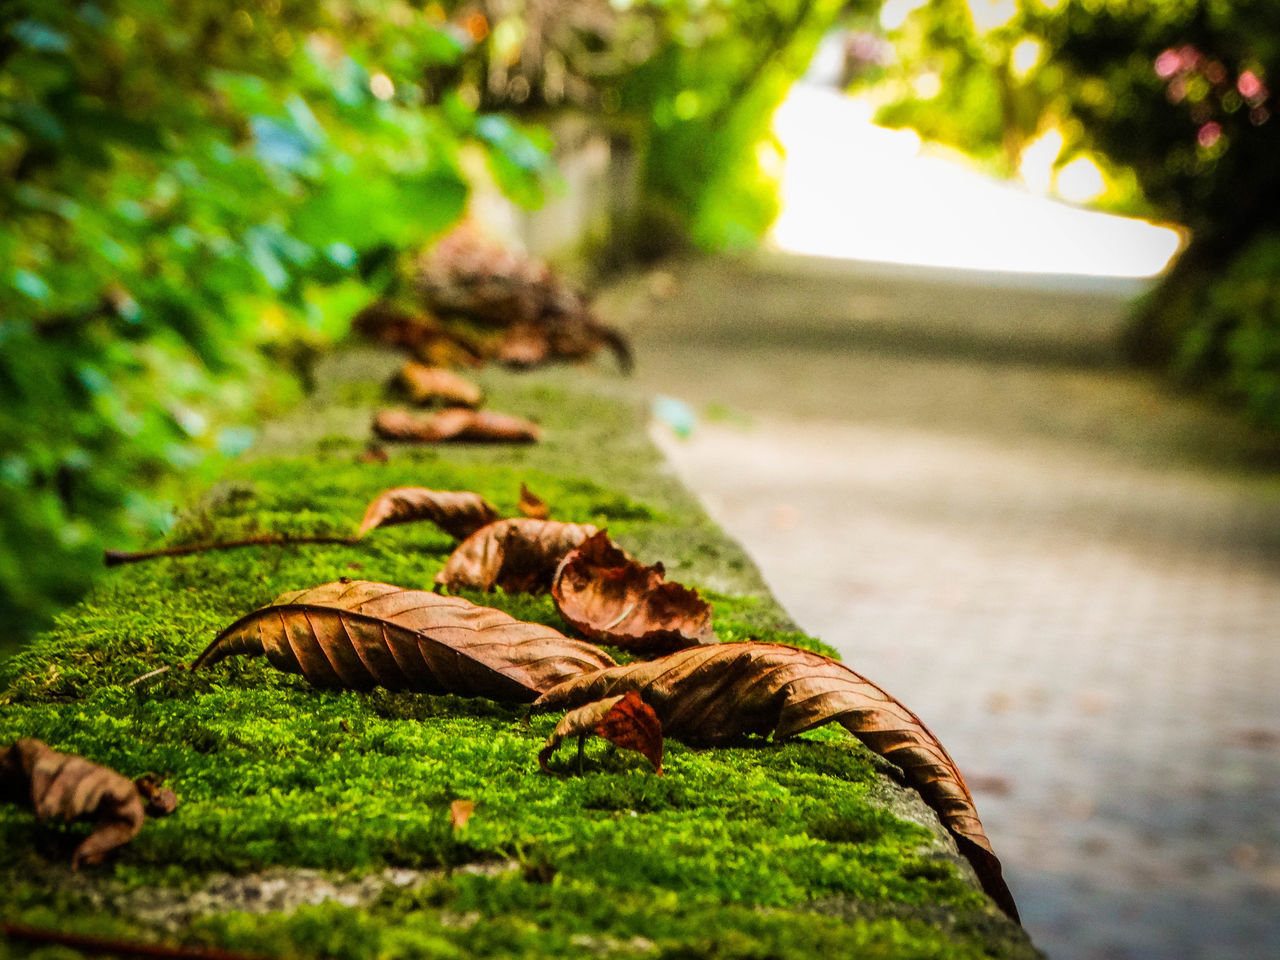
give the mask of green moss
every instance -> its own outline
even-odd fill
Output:
[[[181,932],[190,941],[288,956],[521,957],[647,953],[667,957],[812,957],[819,949],[863,956],[1020,956],[1031,948],[939,851],[936,836],[885,811],[879,762],[853,740],[826,729],[795,742],[699,751],[671,742],[660,779],[639,756],[591,742],[579,772],[570,750],[557,762],[570,776],[541,775],[535,755],[557,717],[523,718],[523,707],[393,692],[323,692],[258,660],[232,659],[195,675],[181,668],[226,624],[284,592],[350,576],[426,587],[454,544],[428,523],[376,530],[359,544],[262,547],[165,559],[119,568],[86,600],[18,656],[0,665],[0,742],[30,735],[136,775],[146,770],[168,773],[182,800],[175,816],[153,822],[89,882],[120,887],[198,885],[212,870],[237,873],[275,866],[312,867],[360,874],[395,866],[432,869],[513,858],[528,869],[494,876],[452,874],[416,890],[392,890],[367,909],[324,905],[285,915],[218,914],[197,919]],[[549,435],[542,447],[516,451],[475,447],[394,451],[389,463],[362,464],[321,425],[307,443],[244,462],[179,520],[173,540],[229,539],[262,532],[343,533],[354,529],[368,501],[386,487],[409,484],[478,491],[510,515],[524,481],[548,501],[556,518],[604,525],[627,546],[709,595],[723,640],[754,636],[830,651],[795,628],[764,590],[752,565],[657,468],[633,405],[534,380],[523,386],[492,379],[486,386],[511,409],[537,411]],[[41,827],[18,805],[0,807],[0,844],[12,857],[0,871],[14,917],[35,925],[142,936],[148,931],[125,910],[102,910],[56,878],[84,827]],[[481,599],[521,617],[565,628],[548,597],[495,594]],[[855,903],[862,912],[853,920],[812,914],[813,902]],[[462,830],[449,825],[449,805],[457,798],[476,802],[475,814]],[[611,443],[621,461],[592,472],[571,465],[592,460]],[[161,665],[171,670],[131,687],[130,682]]]

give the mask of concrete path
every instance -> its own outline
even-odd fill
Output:
[[[700,420],[685,440],[659,422],[655,433],[678,473],[756,559],[777,595],[804,627],[836,646],[849,663],[899,696],[931,725],[966,772],[1033,939],[1054,958],[1275,958],[1280,948],[1280,443],[1113,364],[1124,299],[1137,289],[1124,283],[911,271],[773,257],[739,265],[694,264],[651,276],[648,287],[612,305],[635,330],[642,386],[690,403]]]

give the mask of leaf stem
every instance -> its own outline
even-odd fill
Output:
[[[137,552],[106,550],[103,555],[104,565],[112,567],[160,557],[180,556],[212,550],[222,550],[261,545],[320,544],[350,545],[358,542],[356,538],[329,535],[311,536],[266,535],[230,541],[190,544]]]

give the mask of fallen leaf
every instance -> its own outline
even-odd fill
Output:
[[[638,693],[656,712],[665,735],[696,744],[727,744],[752,735],[786,739],[828,723],[839,722],[870,749],[897,765],[955,838],[960,851],[970,860],[985,890],[1008,915],[1017,920],[1017,911],[962,775],[944,748],[918,717],[880,687],[829,657],[783,645],[746,642],[688,648],[651,661],[641,661],[575,677],[543,694],[533,705],[534,712],[573,708],[630,691]]]
[[[521,482],[518,506],[518,511],[524,517],[532,519],[544,520],[549,517],[549,508],[544,500],[528,488],[525,484]]]
[[[373,431],[387,440],[428,442],[463,441],[512,443],[536,442],[540,436],[539,427],[532,422],[506,414],[457,408],[453,408],[425,416],[398,410],[385,410],[378,413],[373,422]]]
[[[571,710],[562,718],[538,755],[539,763],[544,772],[550,772],[547,762],[563,740],[575,736],[582,738],[593,732],[622,748],[639,752],[653,764],[658,775],[662,775],[663,737],[661,724],[654,710],[633,690],[624,694],[592,702]]]
[[[478,341],[458,331],[448,329],[433,317],[413,314],[386,300],[378,300],[363,308],[352,320],[353,329],[366,338],[407,351],[423,362],[436,366],[466,365],[475,366],[481,365],[491,351]]]
[[[453,830],[457,831],[465,827],[474,812],[475,802],[468,800],[454,800],[450,807],[450,823]]]
[[[364,450],[357,458],[357,462],[364,463],[385,463],[389,461],[389,456],[385,449],[381,445],[374,443],[369,443]]]
[[[450,589],[465,588],[488,591],[497,586],[508,592],[540,592],[549,589],[557,567],[565,555],[598,531],[594,526],[524,518],[498,520],[475,532],[457,547],[435,579],[437,585]]]
[[[37,739],[19,739],[0,754],[0,792],[17,799],[26,794],[39,821],[61,816],[65,821],[86,817],[94,821],[93,831],[73,852],[72,869],[99,863],[113,850],[129,842],[139,833],[145,820],[144,799],[133,781],[112,769],[92,762],[78,755],[58,752]]]
[[[591,639],[639,653],[664,653],[689,646],[715,642],[710,604],[700,598],[696,591],[674,582],[666,582],[662,565],[647,567],[634,560],[612,542],[604,532],[599,532],[566,555],[555,575],[551,590],[557,609],[568,623]]]
[[[400,487],[386,490],[370,503],[355,538],[363,538],[371,529],[427,519],[455,538],[464,539],[498,518],[497,510],[483,497],[468,491],[439,491],[418,487]]]
[[[596,318],[583,294],[564,282],[545,262],[520,255],[484,235],[474,224],[466,223],[454,229],[423,255],[419,262],[415,285],[421,298],[431,311],[442,316],[462,316],[477,324],[505,331],[497,359],[512,366],[528,367],[554,360],[585,360],[602,347],[612,350],[624,372],[632,368],[632,355],[625,337]]]
[[[420,405],[437,404],[451,406],[478,407],[484,397],[478,386],[455,372],[438,366],[430,366],[414,361],[407,361],[397,375],[398,382],[410,402]]]
[[[301,674],[318,687],[364,689],[376,687],[524,702],[565,679],[613,665],[613,660],[596,646],[568,638],[548,626],[518,620],[505,613],[464,600],[370,581],[338,581],[307,590],[287,593],[225,628],[191,666],[194,671],[234,655],[265,655],[278,670]]]

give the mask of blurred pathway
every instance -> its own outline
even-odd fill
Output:
[[[837,647],[851,665],[894,692],[932,726],[967,774],[1032,936],[1053,958],[1273,958],[1280,955],[1280,492],[1280,444],[1110,364],[1124,298],[1137,289],[1122,282],[959,274],[773,256],[744,264],[694,263],[657,276],[622,309],[635,333],[643,387],[690,403],[700,420],[685,440],[659,422],[655,433],[678,473],[758,562],[775,593],[804,627]]]

